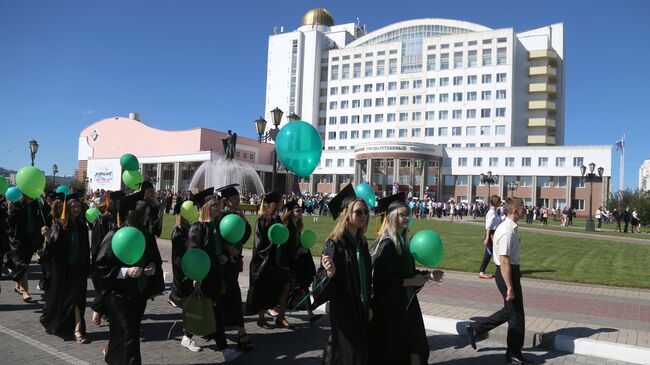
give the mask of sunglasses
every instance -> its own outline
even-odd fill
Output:
[[[365,209],[358,209],[353,211],[353,213],[357,215],[367,215],[369,214],[369,210]]]

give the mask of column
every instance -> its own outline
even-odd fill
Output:
[[[399,159],[395,158],[393,160],[394,165],[393,168],[393,182],[395,182],[399,185],[400,184],[399,179]],[[391,195],[392,193],[392,185],[391,187]]]
[[[535,176],[532,176],[532,204],[533,206],[537,206],[537,176],[533,175]]]
[[[367,181],[368,185],[372,186],[372,169],[373,171],[372,163],[372,159],[370,158],[369,157],[366,161],[367,177]]]
[[[420,183],[420,195],[421,199],[425,198],[424,195],[424,191],[426,186],[428,186],[427,182],[427,178],[428,172],[427,174],[428,165],[427,167],[428,161],[429,160],[422,160],[421,185]]]
[[[160,190],[161,186],[162,170],[162,163],[157,163],[156,166],[156,181],[155,188],[156,190]]]
[[[505,178],[503,175],[499,175],[498,184],[499,187],[498,194],[495,194],[501,197],[506,196],[507,199],[507,190],[505,196],[504,194],[505,184]]]
[[[471,202],[473,200],[472,191],[473,182],[472,175],[468,175],[467,177],[468,179],[468,183],[467,198],[468,202]],[[455,198],[454,200],[456,200]]]
[[[179,192],[180,170],[180,162],[175,162],[174,165],[174,173],[173,188],[173,192]]]
[[[569,207],[571,206],[572,198],[572,176],[567,176],[566,179],[567,179],[566,196],[566,206]]]
[[[338,176],[337,174],[332,174],[332,193],[334,194],[338,194],[339,191]]]
[[[316,175],[312,174],[309,179],[309,194],[312,195],[316,192],[315,176]]]

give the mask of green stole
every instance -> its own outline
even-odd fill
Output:
[[[367,294],[366,279],[366,271],[365,262],[363,259],[363,254],[361,248],[361,240],[354,237],[346,230],[344,230],[344,235],[355,242],[356,250],[356,255],[357,263],[359,274],[359,279],[360,299],[363,304],[367,306],[368,304]]]

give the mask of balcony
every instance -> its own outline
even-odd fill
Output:
[[[545,76],[551,78],[555,78],[557,75],[557,70],[555,67],[549,66],[531,66],[533,67],[529,67],[529,76]]]
[[[529,135],[527,141],[528,145],[555,145],[555,136],[545,135]]]
[[[557,60],[558,55],[557,54],[554,50],[546,49],[541,49],[537,50],[533,50],[529,51],[529,60],[542,59]]]
[[[555,85],[547,83],[531,83],[528,88],[528,92],[531,93],[546,93],[555,94],[557,89]]]
[[[534,127],[553,128],[553,130],[556,126],[556,122],[555,119],[549,118],[529,118],[528,121],[528,127]]]
[[[556,103],[552,101],[546,100],[532,100],[528,102],[528,109],[531,110],[539,110],[556,111]]]

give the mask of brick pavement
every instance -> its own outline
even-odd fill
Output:
[[[532,280],[525,280],[523,284],[527,311],[528,331],[540,329],[549,330],[580,329],[582,335],[598,336],[607,335],[614,337],[611,332],[592,330],[595,319],[600,319],[600,328],[615,328],[616,337],[613,341],[647,342],[649,293],[643,292],[592,286],[574,285]],[[38,319],[42,305],[42,294],[36,290],[35,274],[39,267],[33,265],[30,285],[36,303],[23,304],[12,289],[13,283],[4,276],[0,285],[3,290],[0,296],[0,363],[14,363],[27,360],[32,364],[103,364],[101,350],[108,338],[108,326],[95,327],[90,321],[90,310],[85,311],[89,338],[92,342],[87,345],[77,345],[73,339],[43,334]],[[253,318],[247,318],[246,326],[256,347],[252,353],[244,354],[233,363],[246,364],[318,364],[329,330],[327,317],[310,326],[303,313],[289,314],[291,322],[297,326],[295,332],[282,329],[266,330],[258,329]],[[166,303],[165,297],[149,302],[143,323],[142,362],[150,364],[191,364],[222,363],[223,357],[214,350],[214,345],[199,339],[197,343],[207,348],[194,354],[179,345],[181,334],[179,311]],[[499,307],[500,301],[492,280],[475,280],[473,275],[449,272],[442,287],[427,286],[419,296],[425,314],[462,319],[491,312]],[[431,350],[430,363],[455,364],[501,364],[503,360],[505,337],[493,336],[479,343],[479,352],[472,350],[463,336],[430,332],[429,339]],[[623,364],[618,362],[597,358],[529,348],[533,342],[527,342],[526,346],[531,358],[538,363],[565,364]],[[169,241],[160,240],[161,253],[166,262],[163,270],[170,272],[169,258],[170,246]],[[576,305],[567,300],[567,306],[556,304],[566,296],[570,299],[578,299],[589,305]],[[240,280],[244,294],[249,283],[245,271]],[[613,309],[598,317],[607,305],[617,306],[622,309]],[[231,331],[227,334],[231,341],[235,341],[235,333]],[[581,313],[586,308],[594,308],[589,313]],[[637,329],[646,325],[644,333]],[[618,326],[625,320],[626,327]],[[636,331],[633,327],[634,322],[638,323]],[[95,293],[89,289],[89,297]]]

